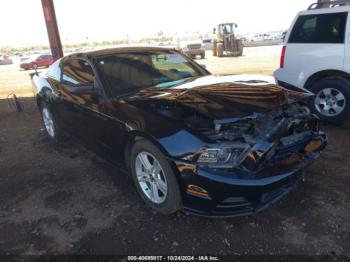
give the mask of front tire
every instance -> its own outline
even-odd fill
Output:
[[[314,99],[312,101],[310,106],[313,112],[323,121],[335,124],[340,124],[346,120],[349,116],[350,112],[350,81],[344,78],[340,77],[327,77],[316,82],[312,85],[310,89],[315,95]]]
[[[158,212],[165,215],[172,214],[181,208],[181,196],[177,180],[171,167],[161,151],[154,145],[150,142],[146,140],[139,140],[134,145],[131,151],[131,173],[138,192],[146,204],[153,209]]]

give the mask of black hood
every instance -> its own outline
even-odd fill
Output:
[[[211,75],[194,79],[178,85],[168,88],[151,87],[143,89],[132,96],[124,99],[133,104],[141,101],[145,104],[162,103],[167,104],[171,103],[177,106],[185,106],[193,109],[202,114],[214,119],[235,118],[241,118],[256,113],[265,112],[279,107],[288,103],[287,94],[285,90],[274,84],[273,77],[243,75],[231,76],[217,76]]]

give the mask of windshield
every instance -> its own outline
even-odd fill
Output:
[[[160,88],[169,88],[180,84],[191,78],[206,75],[209,73],[184,56],[177,52],[165,50],[166,51],[158,51],[121,54],[116,54],[98,58],[95,61],[102,80],[110,87],[114,95],[122,95],[133,91],[152,86]]]
[[[222,24],[224,25],[220,25],[219,28],[221,34],[233,34],[233,25],[231,24]]]

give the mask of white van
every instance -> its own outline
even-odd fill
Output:
[[[315,95],[310,107],[322,120],[334,123],[340,123],[350,117],[350,19],[348,19],[350,8],[350,0],[333,1],[328,7],[323,8],[317,3],[310,6],[308,10],[304,11],[298,13],[286,35],[281,55],[280,68],[274,72],[277,83],[282,86],[291,89],[301,90],[314,93]]]

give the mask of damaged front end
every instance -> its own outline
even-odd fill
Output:
[[[319,152],[326,146],[327,140],[326,136],[319,130],[319,121],[310,111],[307,107],[296,101],[284,106],[265,113],[255,113],[249,116],[243,118],[214,120],[212,127],[202,127],[198,129],[201,134],[215,143],[215,148],[210,148],[202,149],[193,156],[193,160],[201,167],[216,168],[228,168],[226,169],[238,168],[255,174],[260,173],[263,169],[270,168],[276,165],[290,164],[296,164],[304,159],[311,157],[314,152]]]
[[[284,90],[274,85],[266,84],[225,83],[198,87],[183,91],[177,88],[175,94],[171,89],[167,94],[154,96],[152,103],[145,104],[164,119],[169,119],[172,123],[165,128],[163,133],[156,133],[160,137],[159,142],[166,150],[181,181],[183,206],[186,212],[202,216],[219,217],[227,217],[247,215],[259,212],[291,191],[303,178],[303,170],[319,157],[320,153],[327,143],[327,138],[319,129],[319,121],[310,111],[306,105],[310,96],[303,94]]]
[[[189,166],[182,166],[181,171],[186,187],[186,193],[184,197],[184,205],[187,213],[212,217],[231,217],[247,215],[259,212],[280,199],[293,189],[303,178],[303,170],[319,157],[320,153],[327,143],[327,138],[324,133],[319,131],[319,122],[310,112],[308,108],[296,102],[265,113],[258,113],[239,119],[229,119],[215,120],[211,128],[203,128],[197,129],[203,136],[212,141],[210,147],[204,148],[193,154],[191,160],[196,168],[191,171]]]

